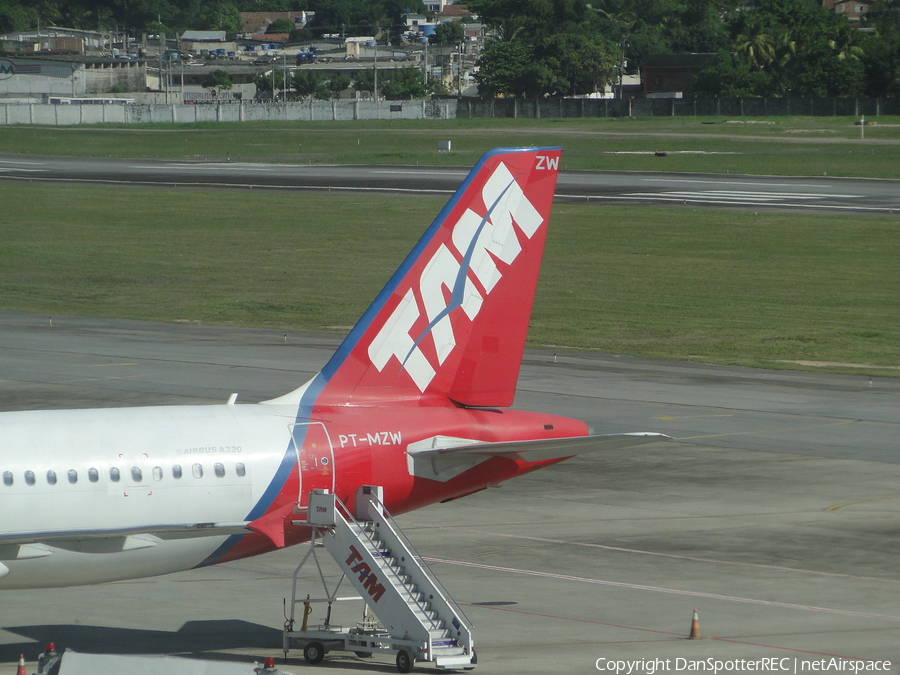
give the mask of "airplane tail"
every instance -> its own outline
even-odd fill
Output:
[[[434,398],[468,406],[507,407],[513,402],[556,183],[562,148],[495,149],[483,156],[318,376],[302,392],[303,400],[323,405],[367,404],[382,401],[419,401]]]

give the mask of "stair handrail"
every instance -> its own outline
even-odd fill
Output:
[[[412,592],[390,565],[385,565],[382,569],[395,578],[399,583],[410,600],[422,611],[424,617],[423,624],[426,620],[430,626],[430,630],[436,630],[440,629],[440,624],[432,618],[428,618],[428,609],[424,607],[422,601],[414,596]],[[335,495],[333,495],[336,506],[336,512],[339,511],[341,516],[358,526],[359,532],[365,535],[368,540],[374,546],[376,541],[373,537],[371,533],[366,530],[353,515],[344,503]],[[431,639],[429,634],[428,643],[428,650],[431,651]],[[414,555],[421,560],[419,554],[414,551]],[[433,573],[428,575],[433,578]],[[446,595],[446,590],[442,592]]]
[[[392,526],[393,518],[387,508],[376,495],[372,494],[369,498],[385,517],[385,523],[399,540],[411,551],[423,570],[435,586],[445,603],[456,612],[471,634],[474,626],[457,603],[448,592],[422,556],[400,528]]]

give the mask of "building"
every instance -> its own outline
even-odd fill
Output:
[[[104,95],[115,89],[121,91],[143,91],[146,87],[146,66],[137,61],[97,57],[43,57],[25,58],[16,56],[7,58],[0,58],[0,98],[60,96],[74,97]]]
[[[701,54],[692,54],[650,55],[644,57],[642,76],[644,95],[650,98],[679,98],[694,93],[694,79],[699,72],[716,54]]]
[[[463,21],[468,22],[473,20],[476,16],[466,9],[465,5],[447,4],[439,11],[435,12],[435,22],[440,23],[448,21]]]
[[[0,35],[0,40],[3,44],[4,51],[20,54],[72,54],[81,55],[91,52],[97,53],[109,50],[112,42],[111,33],[52,27],[33,30],[19,31]]]
[[[871,4],[870,0],[844,0],[842,1],[834,2],[833,7],[834,13],[845,15],[851,22],[859,22],[863,16],[867,13]]]
[[[223,49],[226,51],[236,52],[236,42],[226,40],[226,31],[185,31],[179,39],[181,52],[202,53],[217,49]]]
[[[453,5],[452,0],[424,0],[424,4],[427,10],[432,13],[439,13],[443,11],[445,7]]]
[[[241,12],[242,33],[247,34],[254,34],[265,33],[269,25],[275,21],[281,19],[287,20],[293,23],[295,27],[299,29],[304,28],[315,17],[315,12],[300,11],[296,12]]]
[[[346,58],[351,59],[370,59],[375,58],[377,51],[377,44],[374,36],[369,36],[365,37],[350,37],[345,40]],[[386,53],[383,48],[382,53]]]

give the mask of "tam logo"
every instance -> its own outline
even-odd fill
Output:
[[[481,310],[484,299],[503,277],[494,259],[509,265],[513,263],[521,251],[517,230],[530,240],[543,222],[542,216],[526,197],[522,189],[509,169],[501,162],[482,188],[483,203],[487,206],[486,213],[480,214],[468,208],[453,226],[451,238],[452,249],[443,242],[425,266],[416,285],[408,289],[400,302],[368,347],[368,355],[379,372],[383,371],[392,357],[396,357],[422,393],[436,375],[438,368],[456,348],[456,339],[449,315],[460,307],[473,322]],[[419,346],[428,337],[433,340],[438,363],[432,363]],[[424,309],[429,324],[414,338],[410,332],[421,315],[420,306]],[[548,157],[538,155],[538,161],[547,164]],[[450,291],[449,301],[445,298],[444,287]]]
[[[356,574],[358,579],[374,602],[378,602],[386,590],[383,584],[380,584],[376,575],[365,561],[359,551],[353,545],[349,545],[349,550],[350,554],[345,563],[352,574]]]

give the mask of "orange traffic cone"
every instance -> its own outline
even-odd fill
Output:
[[[702,637],[700,629],[698,613],[695,608],[693,611],[693,616],[690,630],[689,639],[697,639]]]
[[[20,653],[16,675],[27,675],[24,657],[24,655]]]

